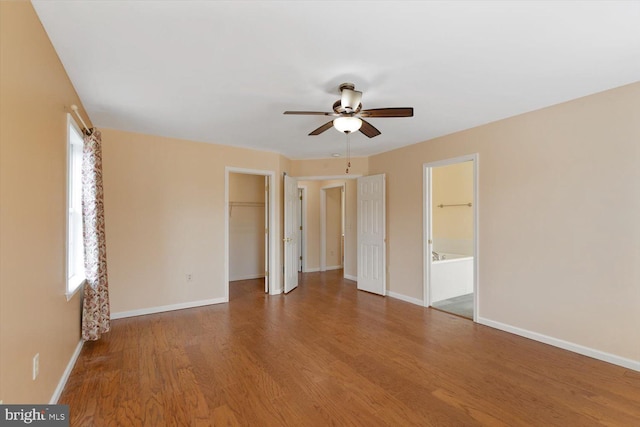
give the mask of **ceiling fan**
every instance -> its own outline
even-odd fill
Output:
[[[413,108],[385,108],[362,110],[361,97],[362,99],[362,92],[356,91],[353,83],[344,83],[339,86],[342,98],[333,104],[333,112],[295,111],[285,111],[284,115],[317,115],[332,116],[337,117],[311,132],[310,136],[318,135],[330,128],[334,127],[339,131],[348,134],[359,130],[363,134],[370,138],[380,135],[381,132],[363,118],[413,117]]]

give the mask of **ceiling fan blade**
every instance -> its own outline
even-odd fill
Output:
[[[369,109],[360,111],[360,116],[363,117],[381,118],[388,117],[413,117],[413,108],[409,107],[402,108],[391,108]]]
[[[337,116],[340,115],[334,112],[324,112],[304,111],[286,111],[282,114],[289,115],[316,115],[333,116]]]
[[[310,133],[309,132],[309,136],[313,136],[318,135],[333,127],[333,121],[330,121],[328,122],[316,129]]]
[[[372,138],[381,134],[381,132],[367,121],[361,119],[362,123],[361,127],[360,127],[359,131],[365,135],[370,138]]]

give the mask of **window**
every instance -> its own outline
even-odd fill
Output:
[[[69,114],[68,119],[68,142],[67,149],[68,153],[67,164],[67,209],[68,213],[67,222],[67,285],[66,294],[68,299],[77,291],[85,279],[84,266],[84,252],[82,206],[82,163],[83,141],[82,133],[73,119]]]

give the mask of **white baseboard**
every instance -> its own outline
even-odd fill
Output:
[[[419,299],[407,296],[390,291],[386,291],[386,295],[393,298],[397,299],[417,305],[422,306],[423,306],[423,301]]]
[[[263,274],[254,274],[252,275],[247,275],[230,278],[229,281],[233,281],[248,280],[264,278],[266,276]]]
[[[342,269],[344,267],[340,265],[336,265],[338,266],[328,266],[326,267],[326,271]]]
[[[77,345],[69,361],[49,402],[49,404],[57,404],[58,401],[71,373],[74,366],[81,352],[84,342],[82,338]]]
[[[347,275],[349,274],[344,274],[344,278],[357,282],[357,276]]]
[[[202,300],[184,303],[153,307],[121,312],[111,313],[111,320],[132,317],[163,312],[185,309],[209,305],[224,303],[228,302],[228,299],[224,298],[216,298],[214,299]]]
[[[318,268],[305,268],[303,272],[306,273],[315,272],[319,272],[320,270],[319,266]]]
[[[537,333],[506,324],[484,318],[478,317],[477,322],[483,325],[487,326],[527,338],[593,358],[620,366],[636,371],[640,371],[640,361],[629,359],[573,343],[556,338]]]

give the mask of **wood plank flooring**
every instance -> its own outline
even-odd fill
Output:
[[[86,343],[58,403],[70,404],[71,426],[546,426],[640,426],[640,373],[632,371],[476,324],[456,316],[356,290],[355,283],[341,278],[341,271],[303,274],[300,287],[287,296],[265,296],[261,280],[231,283],[230,303],[112,321],[112,331],[98,342]]]

